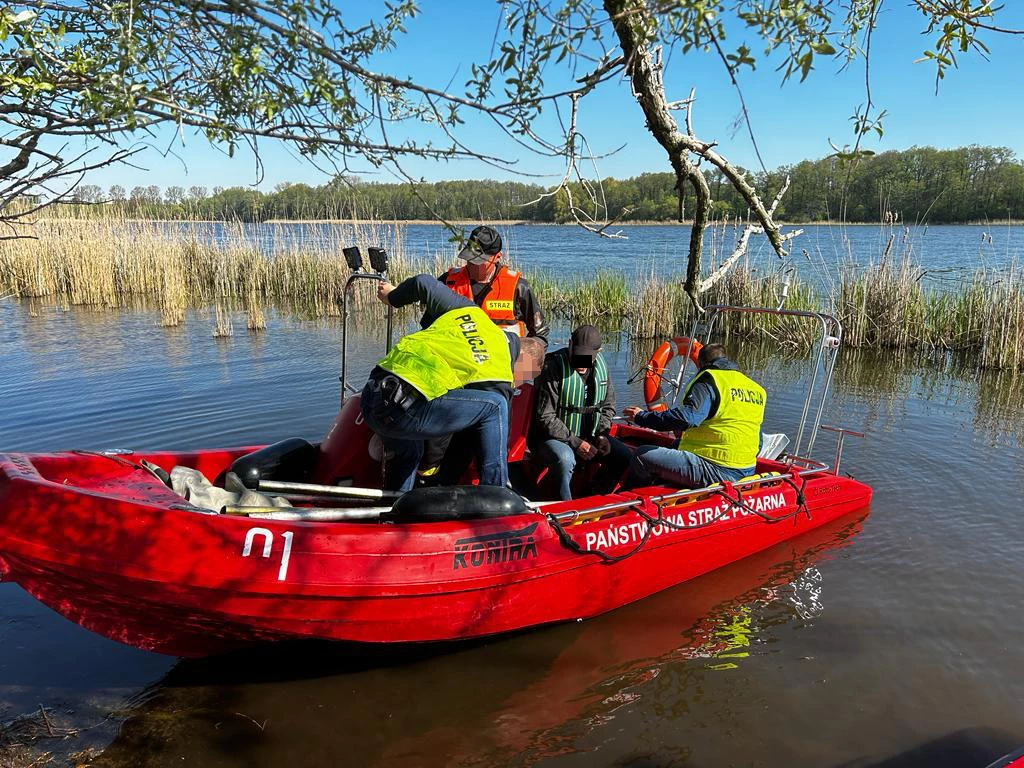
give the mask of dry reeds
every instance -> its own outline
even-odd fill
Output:
[[[1024,285],[1020,271],[1015,264],[1000,272],[978,271],[946,290],[926,289],[921,282],[926,273],[908,257],[897,262],[884,261],[861,270],[846,270],[841,278],[837,311],[845,329],[846,341],[850,346],[904,350],[921,348],[945,351],[966,352],[981,368],[1016,369],[1024,367]]]
[[[440,274],[447,265],[438,254],[428,260],[408,259],[404,249],[404,227],[399,224],[344,223],[313,226],[296,242],[293,232],[270,225],[255,230],[232,224],[143,222],[108,217],[62,218],[36,222],[33,239],[0,241],[0,296],[55,298],[59,303],[106,308],[150,307],[159,311],[161,326],[182,324],[189,309],[214,309],[214,337],[231,336],[233,311],[244,311],[246,327],[253,333],[267,328],[267,311],[275,308],[307,317],[334,317],[340,313],[341,289],[350,273],[339,247],[341,243],[388,248],[393,283],[418,272]],[[796,279],[788,286],[787,309],[830,308],[844,325],[846,343],[853,347],[965,351],[983,368],[1024,369],[1024,278],[1015,264],[999,273],[979,271],[944,289],[926,289],[923,271],[906,245],[902,254],[893,253],[895,236],[889,237],[877,262],[864,267],[840,266],[838,284],[831,294]],[[649,274],[636,280],[614,272],[601,272],[591,280],[539,274],[527,275],[545,312],[575,324],[590,322],[612,329],[625,328],[635,338],[661,338],[687,333],[693,324],[693,308],[678,279]],[[778,306],[784,291],[782,272],[761,272],[746,259],[700,297],[702,305]],[[793,346],[808,346],[816,329],[769,315],[725,315],[714,333],[721,338],[736,336],[759,338]],[[373,306],[372,291],[362,287],[352,293],[354,307]],[[713,263],[721,248],[712,246],[708,256]]]
[[[161,325],[171,327],[182,323],[189,308],[217,307],[217,336],[230,332],[229,309],[237,303],[243,304],[251,331],[266,328],[265,309],[278,304],[311,316],[337,316],[340,311],[340,291],[350,272],[340,252],[340,244],[386,247],[391,257],[393,281],[427,266],[409,263],[402,252],[402,227],[369,224],[333,226],[301,244],[291,241],[254,243],[241,225],[196,225],[91,217],[42,220],[34,224],[33,239],[0,241],[0,295],[35,298],[49,296],[67,304],[103,308],[130,308],[144,304],[159,309]],[[268,227],[261,230],[261,236],[277,237],[277,229]]]
[[[689,332],[695,318],[694,307],[680,284],[651,275],[641,280],[629,315],[633,334],[641,338],[660,338]],[[761,307],[779,306],[783,293],[783,276],[775,273],[764,276],[747,267],[738,267],[699,298],[702,306],[721,305]],[[723,314],[716,329],[716,335],[725,338],[734,335],[756,338],[766,338],[797,346],[807,346],[811,341],[812,329],[772,316]],[[819,306],[819,297],[808,285],[796,282],[789,286],[786,307],[792,309],[809,309]]]
[[[212,334],[213,338],[225,338],[233,335],[233,326],[231,322],[230,314],[224,309],[222,305],[218,302],[215,307],[215,322]]]

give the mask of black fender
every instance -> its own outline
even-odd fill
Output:
[[[272,480],[298,482],[307,481],[317,461],[319,448],[302,438],[295,437],[286,439],[240,457],[233,462],[229,471],[235,473],[246,487],[253,490],[258,488],[260,480]]]
[[[507,488],[491,486],[458,485],[417,488],[406,493],[399,498],[390,511],[383,514],[380,519],[389,522],[436,522],[458,520],[488,519],[521,514],[530,511],[524,499],[518,494]]]

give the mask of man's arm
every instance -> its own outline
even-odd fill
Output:
[[[661,431],[684,430],[697,426],[710,416],[714,397],[714,390],[707,377],[701,377],[690,389],[681,405],[661,412],[649,411],[642,411],[636,414],[633,420],[637,425]]]
[[[425,273],[409,278],[385,293],[386,301],[396,308],[415,303],[424,303],[425,310],[421,324],[426,327],[443,314],[454,309],[474,306],[472,301],[451,291],[447,286]]]
[[[517,284],[515,299],[516,316],[524,321],[528,336],[540,338],[547,347],[550,328],[545,323],[542,312],[530,285],[524,278],[520,277]]]
[[[543,440],[554,439],[566,443],[576,451],[582,440],[572,433],[561,419],[557,415],[557,407],[561,382],[560,369],[549,358],[534,383],[535,393],[533,422],[537,437]]]

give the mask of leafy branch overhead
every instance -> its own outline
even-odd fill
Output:
[[[395,0],[370,13],[330,0],[29,0],[0,8],[0,217],[10,237],[20,234],[13,224],[39,206],[65,198],[89,171],[112,162],[133,162],[141,148],[155,145],[166,154],[195,131],[230,154],[246,143],[259,158],[259,141],[284,140],[311,162],[340,177],[368,167],[388,169],[401,179],[413,180],[401,167],[406,158],[477,159],[514,173],[515,157],[467,142],[466,122],[484,122],[507,137],[517,151],[540,154],[566,170],[556,193],[586,179],[579,164],[594,161],[579,105],[597,88],[619,88],[626,77],[642,111],[618,119],[642,119],[669,156],[681,202],[688,187],[696,191],[694,238],[690,240],[690,289],[695,301],[700,287],[700,232],[711,202],[701,166],[707,164],[724,174],[748,203],[755,221],[781,255],[786,243],[747,178],[717,151],[715,139],[699,139],[693,129],[691,83],[664,84],[664,58],[707,50],[716,53],[733,78],[765,61],[779,68],[781,78],[805,79],[822,59],[845,67],[870,56],[870,33],[883,19],[878,0],[495,0],[497,35],[463,71],[463,86],[450,77],[441,83],[381,68],[421,12],[414,0]],[[982,0],[915,0],[931,44],[921,55],[934,62],[940,79],[964,52],[987,52],[982,35],[1018,32],[998,26],[999,7]],[[569,203],[574,220],[607,235],[608,218],[599,187],[590,185],[588,194]],[[854,115],[856,145],[836,150],[856,159],[862,134],[882,131],[882,113],[868,97]],[[176,141],[168,141],[163,125],[176,128]],[[442,4],[425,8],[423,13],[446,13]],[[685,131],[675,123],[675,113],[686,115]]]

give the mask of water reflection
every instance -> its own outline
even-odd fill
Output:
[[[1024,383],[1017,372],[1000,372],[984,371],[978,373],[977,380],[978,393],[973,422],[977,430],[986,435],[994,445],[1020,445],[1024,440],[1024,419],[1007,418],[1007,414],[1024,414]]]

